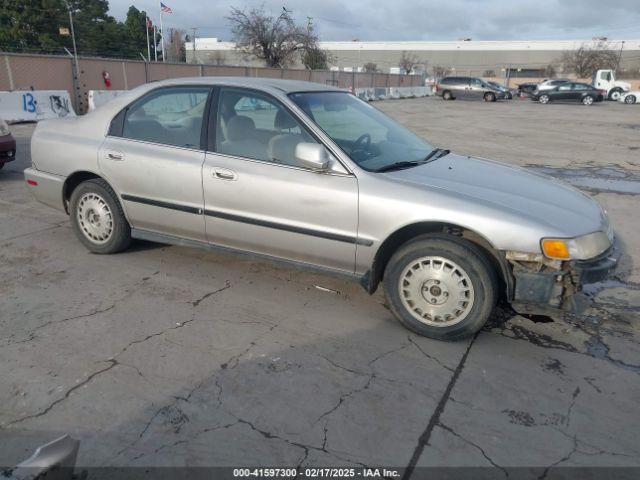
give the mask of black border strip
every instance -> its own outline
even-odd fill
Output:
[[[237,222],[269,228],[322,238],[342,242],[366,246],[373,246],[373,241],[352,236],[338,234],[310,229],[284,224],[266,221],[248,217],[236,215],[214,210],[205,210],[204,214],[208,216]],[[128,201],[195,214],[203,214],[202,210],[195,207],[185,206],[131,195],[123,194],[122,199]]]
[[[237,215],[227,213],[213,210],[205,210],[205,215],[217,218],[270,228],[296,233],[343,242],[367,246],[370,246],[374,243],[370,240],[360,239],[356,237],[331,233],[283,224]]]
[[[202,209],[195,207],[188,206],[170,203],[136,196],[124,194],[120,197],[124,200],[142,204],[154,206],[195,214],[202,214]]]

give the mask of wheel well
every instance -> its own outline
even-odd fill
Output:
[[[100,176],[94,173],[86,171],[78,171],[69,176],[66,180],[63,187],[63,201],[66,213],[69,214],[69,201],[72,193],[78,185],[87,180],[97,178],[101,178]]]
[[[493,247],[484,237],[471,230],[452,224],[437,222],[423,222],[403,227],[392,234],[383,242],[376,253],[372,267],[365,277],[363,282],[364,288],[373,295],[382,279],[388,262],[393,254],[403,245],[420,235],[431,233],[444,233],[470,241],[480,248],[494,268],[498,277],[501,297],[512,298],[513,282],[508,263],[504,255]]]

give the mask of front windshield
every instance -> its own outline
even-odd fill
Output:
[[[346,92],[309,92],[291,94],[290,98],[356,163],[365,170],[374,171],[399,162],[420,162],[433,150],[432,146],[367,103]]]

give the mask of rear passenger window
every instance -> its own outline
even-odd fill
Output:
[[[122,137],[133,139],[181,147],[200,148],[200,141],[203,117],[207,99],[210,89],[204,88],[177,87],[159,90],[142,98],[127,109],[124,120]]]
[[[299,166],[295,158],[295,150],[298,143],[305,142],[317,143],[301,124],[276,100],[258,93],[239,89],[223,88],[220,93],[216,129],[216,151],[223,154],[260,160],[286,165]]]

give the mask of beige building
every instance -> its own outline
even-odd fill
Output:
[[[387,73],[398,73],[398,66],[403,54],[413,57],[417,64],[416,70],[432,75],[439,70],[445,69],[451,73],[503,77],[508,73],[510,77],[532,77],[543,76],[547,66],[558,64],[563,52],[577,49],[584,45],[592,47],[599,43],[594,40],[529,41],[470,41],[431,42],[391,42],[375,41],[321,42],[320,46],[331,53],[333,68],[342,70],[361,69],[368,63],[375,64],[379,71]],[[246,66],[264,66],[262,61],[244,55],[237,50],[234,43],[220,41],[215,38],[197,38],[195,44],[186,42],[186,61],[192,63]],[[621,55],[620,69],[640,71],[640,39],[608,41],[608,47]],[[291,67],[302,67],[299,63]]]

